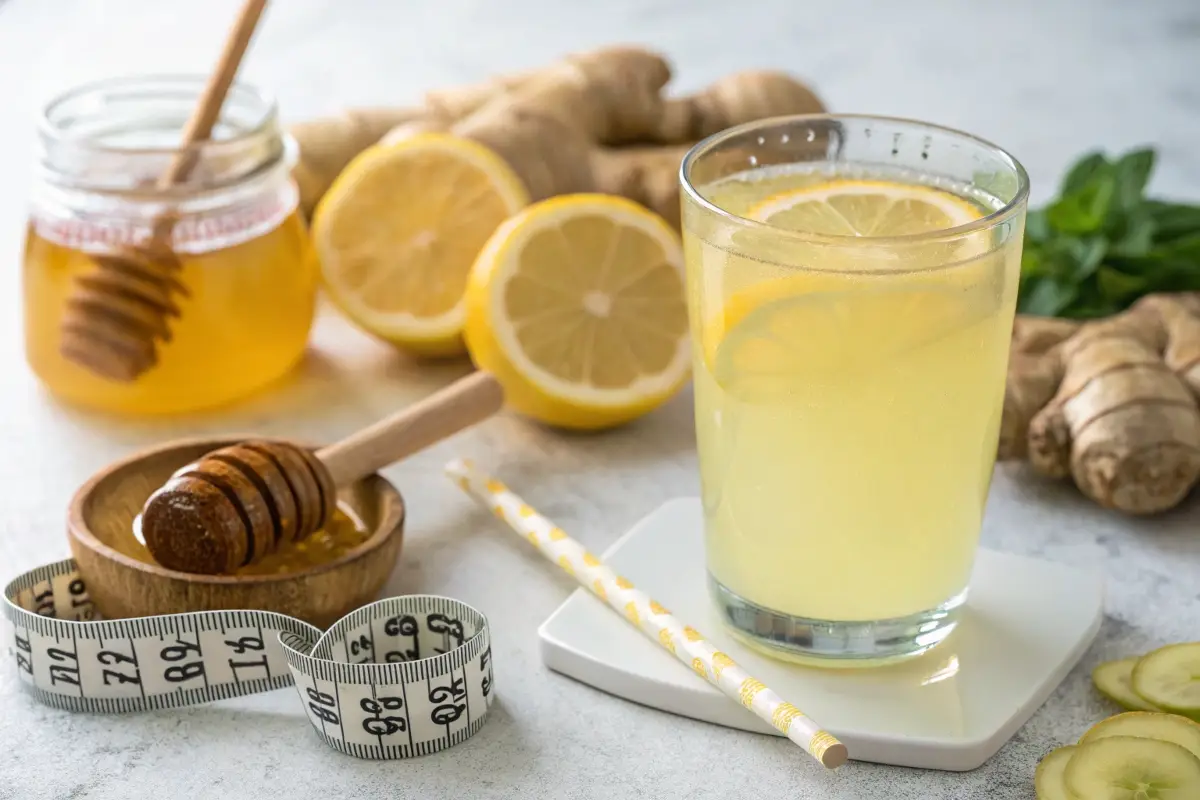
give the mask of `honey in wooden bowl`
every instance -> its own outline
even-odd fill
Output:
[[[370,533],[365,524],[346,503],[339,502],[330,521],[322,528],[301,541],[289,544],[264,556],[261,560],[238,568],[231,575],[265,575],[284,574],[314,567],[336,560],[351,552],[369,538]],[[118,529],[109,543],[117,551],[148,564],[156,564],[141,535],[139,514],[124,536]]]
[[[312,536],[303,550],[296,543],[232,575],[202,575],[169,570],[155,563],[134,534],[134,521],[149,496],[180,468],[213,450],[244,440],[246,436],[217,439],[195,439],[165,444],[142,452],[107,467],[83,485],[72,500],[67,521],[70,547],[98,612],[107,619],[212,610],[254,609],[284,613],[324,628],[351,611],[376,599],[391,573],[401,549],[405,507],[399,492],[377,473],[340,490],[333,522]]]

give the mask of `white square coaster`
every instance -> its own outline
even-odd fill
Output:
[[[1102,624],[1102,576],[1046,561],[985,550],[979,551],[965,614],[950,639],[923,657],[891,667],[860,670],[805,668],[767,658],[738,643],[723,627],[707,596],[701,508],[697,498],[669,501],[640,522],[605,553],[605,562],[706,636],[759,679],[847,743],[852,759],[905,766],[962,771],[976,768],[994,754],[1038,708],[1083,654]],[[542,657],[548,667],[612,694],[665,711],[744,730],[780,735],[678,662],[584,589],[575,591],[539,629]]]

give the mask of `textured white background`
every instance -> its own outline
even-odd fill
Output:
[[[661,500],[696,491],[689,395],[625,430],[592,437],[552,434],[507,415],[387,472],[414,502],[404,557],[388,592],[430,591],[455,596],[485,611],[492,621],[499,706],[476,738],[444,754],[402,763],[367,763],[330,752],[312,736],[292,690],[199,708],[118,718],[76,716],[35,706],[17,692],[12,670],[0,668],[0,798],[287,797],[762,797],[894,800],[1031,797],[1033,765],[1050,747],[1073,739],[1108,709],[1089,688],[1087,673],[1096,662],[1200,634],[1200,541],[1196,503],[1158,520],[1137,522],[1104,514],[1062,488],[1002,468],[995,483],[983,539],[993,547],[1105,568],[1109,582],[1106,622],[1098,642],[1046,706],[984,767],[968,775],[940,774],[859,764],[825,775],[789,743],[688,721],[626,703],[549,673],[538,663],[535,629],[573,586],[480,513],[439,474],[452,455],[473,455],[597,552]],[[810,78],[836,110],[908,115],[963,128],[999,142],[1022,158],[1033,178],[1035,202],[1048,197],[1060,172],[1083,148],[1156,144],[1162,157],[1152,190],[1200,201],[1200,7],[1192,0],[1125,1],[1015,0],[1002,4],[940,0],[876,1],[552,0],[276,0],[246,67],[245,77],[278,93],[285,115],[295,120],[352,103],[412,100],[425,88],[539,63],[570,50],[621,40],[661,47],[676,62],[680,89],[693,88],[739,67],[780,66]],[[235,409],[185,420],[137,423],[103,418],[55,405],[35,384],[21,358],[18,266],[34,109],[48,92],[77,82],[121,73],[206,70],[237,0],[7,0],[0,9],[0,329],[0,579],[66,554],[63,507],[77,484],[114,457],[180,433],[243,431],[332,439],[461,375],[461,365],[422,370],[329,317],[319,325],[311,356],[292,380]]]

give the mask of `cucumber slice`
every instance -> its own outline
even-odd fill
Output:
[[[1200,759],[1200,724],[1177,714],[1149,712],[1126,712],[1106,719],[1096,724],[1081,737],[1079,744],[1114,736],[1127,736],[1171,742],[1180,745]]]
[[[1064,770],[1064,782],[1070,793],[1079,798],[1089,800],[1195,800],[1200,797],[1200,760],[1186,749],[1174,743],[1138,737],[1114,736],[1078,745]]]
[[[1132,688],[1131,677],[1133,669],[1139,659],[1135,657],[1101,663],[1092,671],[1092,679],[1097,690],[1114,702],[1128,710],[1155,711],[1162,710],[1137,694]]]
[[[1134,691],[1144,699],[1162,709],[1194,717],[1200,714],[1200,642],[1164,646],[1143,656],[1134,667],[1131,677],[1131,684]]]
[[[1037,767],[1034,780],[1037,800],[1075,800],[1068,792],[1064,782],[1064,773],[1067,765],[1076,749],[1075,744],[1055,749],[1042,758]]]

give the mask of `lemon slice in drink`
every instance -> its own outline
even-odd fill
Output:
[[[949,192],[927,186],[879,181],[835,180],[774,195],[752,207],[747,216],[752,219],[792,230],[826,235],[876,237],[904,236],[944,230],[977,220],[983,215],[982,208]]]
[[[466,343],[475,364],[500,378],[510,406],[548,424],[577,429],[601,428],[632,420],[664,402],[680,389],[691,373],[682,248],[676,234],[660,217],[630,201],[607,195],[582,194],[556,197],[533,204],[501,225],[483,248],[471,272],[467,293]]]
[[[364,151],[346,167],[324,196],[314,214],[312,235],[326,288],[336,304],[364,329],[402,348],[423,355],[448,355],[463,352],[462,329],[466,315],[463,297],[470,268],[486,241],[502,222],[529,202],[526,190],[511,168],[489,149],[465,139],[439,134],[425,134]]]
[[[761,399],[789,394],[789,382],[833,370],[845,371],[885,364],[895,355],[915,350],[987,316],[999,305],[1003,265],[992,259],[967,260],[981,252],[980,242],[937,244],[920,247],[871,247],[867,238],[858,245],[853,237],[899,236],[947,229],[979,219],[983,209],[953,194],[932,187],[875,181],[836,180],[773,195],[750,209],[748,218],[797,231],[849,237],[844,245],[834,246],[788,243],[787,264],[799,267],[791,274],[732,293],[721,312],[705,325],[703,347],[719,383],[733,393]]]

